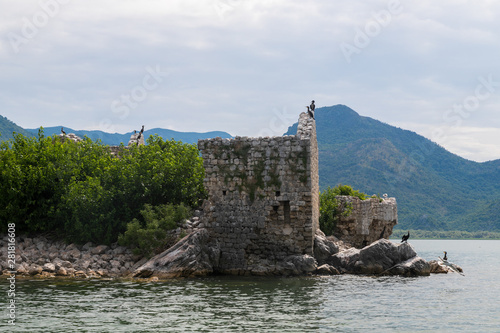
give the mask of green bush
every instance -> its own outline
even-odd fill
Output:
[[[147,203],[141,211],[142,220],[134,219],[128,224],[125,233],[119,236],[118,240],[120,244],[133,248],[134,254],[141,254],[145,256],[149,256],[158,253],[171,246],[176,240],[174,236],[167,237],[168,231],[176,229],[180,224],[190,216],[191,210],[182,204],[178,205],[169,204],[169,205],[152,206]]]
[[[110,243],[116,241],[119,234],[125,232],[127,222],[140,217],[140,212],[146,204],[154,206],[171,203],[197,207],[206,194],[203,185],[204,172],[202,159],[196,146],[170,140],[164,140],[158,136],[150,136],[147,140],[147,145],[135,146],[128,149],[122,146],[118,158],[111,155],[110,148],[99,141],[93,141],[87,138],[77,143],[67,140],[61,141],[60,137],[45,137],[41,127],[37,137],[28,138],[16,133],[14,139],[0,143],[0,221],[0,232],[5,232],[7,223],[15,223],[18,233],[32,233],[49,232],[58,238],[64,238],[69,241],[83,243],[89,241],[96,243]]]
[[[347,185],[341,185],[341,184],[334,188],[329,187],[324,191],[320,193],[320,215],[319,220],[320,228],[327,236],[332,235],[341,216],[342,217],[346,217],[350,215],[352,211],[352,205],[348,204],[345,205],[339,202],[336,197],[342,195],[357,197],[364,201],[367,198],[366,194],[360,192]]]

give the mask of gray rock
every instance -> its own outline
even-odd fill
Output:
[[[33,264],[29,266],[28,270],[28,274],[32,276],[36,275],[41,274],[43,270],[41,266],[34,264]]]
[[[295,255],[287,257],[282,264],[277,266],[283,268],[281,269],[277,268],[277,273],[287,275],[289,274],[294,275],[301,275],[310,273],[314,272],[317,268],[317,263],[315,259],[311,256],[307,255]]]
[[[122,246],[117,246],[113,251],[113,253],[114,255],[118,255],[126,253],[127,249],[126,247]]]
[[[73,268],[73,264],[71,262],[64,260],[63,260],[58,264],[62,267],[67,268]]]
[[[110,248],[106,245],[100,245],[96,247],[95,247],[90,250],[91,254],[103,254]]]
[[[75,249],[78,250],[79,250],[78,246],[75,244],[73,243],[71,244],[67,246],[66,245],[65,251],[69,251],[68,252]]]
[[[123,265],[119,262],[121,261],[115,260],[111,260],[110,263],[113,268],[118,268],[118,269]]]
[[[91,247],[92,249],[93,243],[91,242],[87,242],[87,243],[83,245],[82,250],[84,251],[88,251]]]
[[[428,262],[421,258],[417,256],[409,259],[397,265],[389,270],[389,273],[394,275],[411,276],[426,276],[430,275],[431,270]]]
[[[331,241],[327,239],[323,232],[320,231],[316,233],[314,241],[314,256],[317,261],[319,265],[323,265],[327,260],[330,256],[339,252],[338,246]]]
[[[54,273],[56,270],[56,268],[54,264],[52,263],[45,263],[42,268],[44,272],[45,271],[50,272],[50,273]]]
[[[66,252],[70,258],[76,259],[74,260],[80,259],[81,255],[81,252],[77,249],[76,248],[71,250],[67,252]]]
[[[58,276],[67,276],[68,274],[65,268],[63,267],[59,267],[61,268],[57,269],[56,274]]]
[[[322,275],[338,275],[340,274],[338,270],[334,267],[327,264],[323,264],[325,265],[322,265],[316,269],[315,274]]]
[[[332,265],[342,272],[357,274],[365,274],[369,275],[387,273],[407,275],[411,272],[417,274],[417,270],[421,271],[420,275],[425,275],[430,268],[425,266],[416,256],[416,252],[409,243],[396,244],[386,239],[381,239],[360,250],[353,248],[340,252],[327,259],[328,264]],[[407,260],[417,258],[414,262]],[[402,267],[396,269],[398,265]]]

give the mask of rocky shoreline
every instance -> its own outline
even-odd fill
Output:
[[[133,255],[131,250],[115,243],[109,246],[105,245],[95,245],[89,242],[83,245],[69,244],[59,241],[53,241],[41,236],[33,237],[21,236],[16,238],[15,253],[16,272],[18,276],[45,277],[90,278],[104,278],[125,277],[146,261],[140,256]],[[8,251],[8,244],[5,236],[0,241],[0,274],[9,275],[11,270],[8,265],[7,255]]]
[[[43,236],[31,237],[24,236],[16,237],[16,250],[15,259],[18,276],[45,278],[74,278],[78,279],[97,278],[144,278],[154,280],[183,277],[206,276],[217,272],[214,268],[214,263],[217,259],[217,250],[207,249],[204,243],[206,239],[203,230],[195,227],[191,233],[172,247],[160,254],[150,259],[133,254],[131,250],[115,243],[110,245],[95,245],[91,243],[79,245],[50,240]],[[361,249],[354,248],[332,236],[327,237],[320,232],[315,236],[314,257],[306,255],[289,257],[281,263],[267,266],[263,264],[259,270],[245,275],[326,275],[350,274],[375,275],[425,276],[433,273],[463,273],[459,266],[435,260],[428,262],[418,256],[410,243],[397,244],[385,239],[379,240]],[[0,275],[10,276],[11,270],[8,266],[8,244],[5,236],[0,241]]]

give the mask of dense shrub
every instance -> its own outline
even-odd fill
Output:
[[[41,127],[36,138],[28,138],[18,134],[13,139],[0,144],[0,214],[1,226],[3,233],[7,223],[16,223],[16,230],[27,233],[40,232],[50,232],[61,238],[76,242],[83,242],[87,241],[109,243],[117,240],[119,234],[125,232],[127,223],[140,216],[140,212],[146,204],[155,206],[168,203],[183,204],[193,207],[197,206],[205,195],[203,184],[204,171],[201,157],[196,146],[170,140],[165,141],[157,136],[148,137],[147,145],[121,149],[120,158],[112,156],[109,147],[86,138],[81,142],[61,141],[59,137],[45,137]]]
[[[191,210],[182,204],[178,205],[169,204],[165,205],[153,206],[146,204],[143,210],[141,210],[142,219],[135,218],[132,222],[128,223],[126,232],[118,237],[119,243],[133,248],[135,254],[141,254],[147,256],[158,253],[174,244],[176,236],[168,235],[168,231],[176,229],[180,224],[190,216]]]
[[[341,184],[333,188],[329,187],[324,191],[320,193],[320,216],[319,220],[320,228],[327,236],[332,234],[340,217],[348,217],[352,211],[352,205],[348,204],[346,205],[339,202],[336,198],[337,196],[342,195],[358,197],[362,200],[366,199],[366,194],[360,192],[347,185],[341,185]]]

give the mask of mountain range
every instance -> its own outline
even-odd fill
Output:
[[[396,198],[398,203],[399,228],[429,230],[500,231],[500,160],[479,163],[465,159],[450,152],[437,144],[414,132],[398,128],[368,117],[362,116],[343,104],[330,107],[318,108],[315,113],[319,153],[320,187],[335,186],[339,184],[346,184],[368,194],[387,194]],[[297,124],[293,124],[285,134],[296,134]]]
[[[397,198],[399,220],[398,229],[435,230],[500,231],[500,160],[479,163],[465,159],[450,152],[437,144],[414,132],[398,128],[368,117],[362,116],[343,104],[329,107],[317,108],[315,113],[319,151],[320,189],[341,184],[350,185],[354,188],[368,194],[386,194]],[[172,138],[187,143],[196,143],[198,139],[216,137],[231,138],[227,132],[188,133],[156,128],[145,131],[145,137],[155,133],[166,139]],[[94,140],[99,139],[104,143],[110,145],[127,144],[131,134],[107,133],[100,131],[80,131],[65,127],[65,131],[82,137],[85,135]],[[10,139],[12,131],[28,135],[35,135],[39,129],[23,129],[3,117],[0,117],[0,140]],[[44,128],[45,135],[60,134],[61,126]],[[292,124],[285,135],[296,134],[297,124]]]

